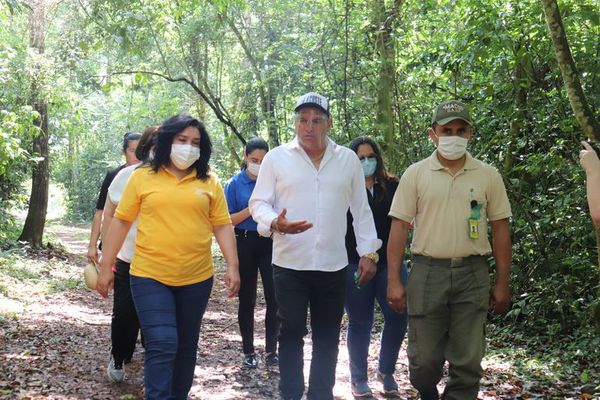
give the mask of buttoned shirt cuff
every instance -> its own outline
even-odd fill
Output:
[[[266,225],[261,222],[258,222],[257,225],[257,230],[260,236],[267,237],[271,237],[272,233],[270,228],[271,227]]]
[[[257,229],[262,236],[271,236],[271,222],[279,216],[276,212],[272,211],[273,212],[268,212],[255,217],[252,213],[252,218],[256,221],[258,226]],[[267,235],[263,235],[260,231],[264,229],[269,232]],[[250,211],[252,212],[252,208]]]
[[[373,253],[380,249],[382,245],[382,241],[379,239],[373,239],[375,240],[371,240],[358,244],[356,249],[358,254],[362,256],[369,253]]]

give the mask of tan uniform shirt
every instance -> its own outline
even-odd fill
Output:
[[[409,223],[414,221],[414,232],[411,247],[412,253],[439,258],[465,257],[472,255],[490,255],[492,250],[488,237],[488,222],[503,219],[512,216],[511,209],[501,176],[495,168],[475,159],[467,152],[464,167],[453,176],[440,164],[435,151],[430,157],[411,165],[402,176],[391,206],[389,215]],[[481,207],[478,223],[478,239],[469,238],[469,218],[472,214],[472,200],[476,200]]]

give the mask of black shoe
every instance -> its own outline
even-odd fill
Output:
[[[252,369],[257,368],[258,364],[256,354],[252,354],[244,355],[242,365],[245,369],[246,368]]]
[[[273,352],[269,353],[265,356],[265,362],[266,366],[274,366],[279,365],[279,359],[277,353]]]

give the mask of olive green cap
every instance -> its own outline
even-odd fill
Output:
[[[436,108],[433,113],[432,120],[432,124],[444,125],[456,119],[460,119],[466,122],[471,126],[472,126],[471,118],[470,113],[466,105],[458,101],[452,100],[441,102]]]

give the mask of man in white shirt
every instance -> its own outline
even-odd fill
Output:
[[[349,207],[353,217],[353,224],[357,239],[357,252],[361,257],[356,279],[359,286],[373,277],[376,271],[377,251],[380,247],[364,187],[364,176],[361,165],[354,152],[333,142],[327,135],[332,126],[327,98],[315,93],[307,93],[299,98],[295,110],[295,139],[274,149],[265,156],[249,205],[252,216],[257,222],[270,226],[273,236],[273,258],[274,280],[279,319],[281,324],[279,339],[280,357],[280,378],[279,389],[283,399],[301,399],[304,392],[303,357],[303,336],[307,334],[306,321],[309,307],[313,347],[307,396],[309,400],[324,400],[333,399],[340,327],[344,306],[347,255],[345,249],[346,215]]]

